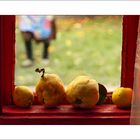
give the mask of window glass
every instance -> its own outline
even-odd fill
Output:
[[[35,68],[45,68],[47,73],[54,73],[58,74],[66,85],[73,80],[76,76],[81,75],[88,75],[106,86],[109,91],[116,87],[120,85],[121,58],[122,36],[122,21],[121,16],[45,16],[49,19],[45,22],[45,26],[46,30],[41,30],[40,27],[43,26],[43,21],[39,20],[39,16],[37,19],[33,16],[26,17],[16,16],[16,62],[15,81],[16,85],[25,85],[34,87],[38,80],[40,75],[35,72]],[[52,20],[55,20],[56,30],[50,40],[49,32],[54,32],[54,29],[50,29],[53,25]],[[45,38],[49,38],[48,44],[41,40],[39,39],[44,37]],[[27,61],[31,59],[34,61]],[[48,49],[48,55],[46,54]],[[31,28],[32,21],[33,23]],[[53,36],[56,35],[56,38]]]

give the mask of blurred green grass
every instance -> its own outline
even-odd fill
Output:
[[[21,63],[26,59],[24,45],[18,27],[16,30],[16,68],[15,66],[16,72],[15,77],[16,85],[20,85],[35,86],[40,76],[39,74],[35,73],[35,68],[39,68],[44,67],[48,73],[54,73],[58,74],[66,85],[78,75],[88,75],[95,79],[99,82],[107,86],[108,87],[112,87],[119,86],[120,80],[121,47],[122,37],[122,25],[120,16],[94,16],[93,18],[89,17],[75,18],[71,17],[67,18],[56,17],[58,30],[57,35],[57,39],[51,42],[51,45],[49,50],[50,54],[50,59],[49,57],[50,62],[48,66],[43,65],[41,57],[42,52],[43,48],[42,49],[42,44],[37,44],[33,41],[33,51],[35,59],[35,63],[34,66],[26,68],[21,67]]]

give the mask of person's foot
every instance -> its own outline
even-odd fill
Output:
[[[45,58],[47,59],[43,59],[42,62],[44,65],[48,65],[49,63],[49,59]]]
[[[33,61],[29,59],[28,59],[24,61],[23,60],[22,66],[25,67],[29,67],[33,65]]]

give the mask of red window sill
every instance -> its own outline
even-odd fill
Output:
[[[129,124],[130,112],[130,110],[122,110],[115,107],[117,106],[109,104],[108,105],[104,105],[96,106],[94,109],[90,110],[78,110],[74,109],[69,105],[63,105],[56,109],[46,109],[42,106],[38,105],[33,105],[32,108],[28,109],[24,109],[18,108],[14,106],[4,106],[3,109],[3,113],[0,117],[0,124],[32,124],[58,124],[78,124],[82,125],[87,124],[87,125],[92,124],[102,124],[100,125],[107,124],[118,124],[116,125],[125,124]]]

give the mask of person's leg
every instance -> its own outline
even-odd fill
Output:
[[[23,66],[28,66],[32,65],[33,59],[32,45],[32,33],[28,32],[22,32],[22,34],[24,42],[26,53],[27,61],[26,59],[23,63]]]
[[[48,59],[49,58],[49,54],[48,50],[50,43],[49,41],[44,41],[44,45],[43,43],[44,47],[43,52],[42,58],[43,56],[43,59]]]
[[[43,51],[42,55],[43,61],[44,64],[48,64],[49,60],[48,61],[49,57],[49,49],[48,51],[50,44],[51,43],[47,40],[48,41],[43,41]]]
[[[26,55],[28,59],[33,60],[32,46],[32,33],[28,32],[24,32],[22,33],[25,46],[26,51]]]

